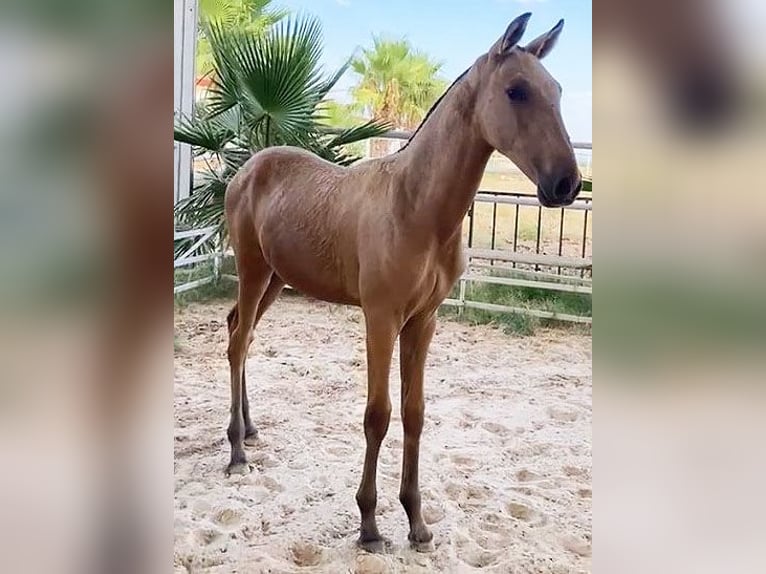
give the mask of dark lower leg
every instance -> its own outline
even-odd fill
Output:
[[[408,518],[410,527],[408,538],[412,543],[426,543],[431,541],[432,534],[423,520],[421,508],[421,496],[419,488],[418,472],[419,446],[420,435],[413,432],[409,434],[405,434],[402,478],[399,498],[404,508]]]
[[[375,516],[377,497],[376,477],[377,469],[377,461],[381,443],[387,432],[390,419],[391,406],[387,394],[384,401],[369,402],[366,409],[364,422],[366,442],[366,449],[362,480],[356,495],[356,499],[361,513],[361,521],[359,542],[363,545],[378,542],[382,540],[377,527]]]
[[[270,274],[264,269],[264,274],[260,277],[249,270],[247,274],[240,272],[240,282],[237,308],[230,315],[234,320],[229,320],[230,332],[228,354],[231,382],[231,402],[230,421],[227,431],[227,436],[231,446],[231,456],[227,472],[246,472],[246,458],[243,444],[246,431],[243,394],[244,386],[244,370],[247,351],[250,341],[258,304],[267,287]]]
[[[403,460],[402,476],[399,497],[408,517],[410,526],[409,540],[416,544],[431,542],[432,534],[425,524],[422,516],[418,474],[420,438],[423,426],[424,414],[424,395],[423,388],[425,363],[428,349],[435,327],[435,318],[431,316],[413,318],[402,330],[400,344],[401,360],[402,400],[401,411],[404,433]]]
[[[241,471],[243,466],[247,463],[243,443],[245,439],[245,421],[242,412],[242,394],[240,390],[242,369],[233,365],[231,366],[231,392],[232,398],[229,422],[229,426],[226,432],[231,448],[231,456],[226,471],[231,472]]]
[[[272,275],[269,284],[258,305],[258,306],[248,345],[252,339],[252,330],[256,328],[263,315],[274,302],[284,287],[284,283],[276,275]],[[257,439],[258,433],[251,419],[247,390],[246,373],[244,367],[241,376],[242,407],[244,424],[244,440],[253,439]],[[227,318],[230,335],[237,326],[239,318],[238,308],[236,304]]]
[[[240,341],[241,329],[236,328],[230,339],[229,350],[230,376],[231,380],[231,397],[230,422],[227,431],[227,435],[231,448],[231,455],[229,464],[226,472],[240,472],[244,470],[246,459],[243,444],[245,436],[245,425],[242,398],[242,378],[244,358],[243,347]]]
[[[249,405],[249,401],[247,392],[246,377],[245,370],[243,369],[241,377],[242,377],[242,403],[243,407],[244,433],[244,440],[253,439],[257,438],[258,433],[251,419]]]
[[[368,395],[364,421],[366,449],[362,479],[356,497],[361,515],[361,520],[359,544],[370,551],[380,551],[384,542],[377,528],[375,517],[377,497],[376,477],[377,469],[377,461],[382,441],[388,431],[391,409],[388,384],[393,347],[399,328],[393,315],[385,313],[373,313],[365,309],[367,341]]]
[[[257,431],[254,426],[250,417],[249,404],[246,385],[246,376],[244,366],[241,373],[241,398],[244,428],[244,439],[253,438],[257,437]],[[236,303],[227,316],[228,333],[230,338],[239,325],[239,315],[238,304]],[[239,431],[230,423],[230,429],[228,433],[230,442],[234,436],[235,441]],[[232,404],[232,409],[235,407]]]

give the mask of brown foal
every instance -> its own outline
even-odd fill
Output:
[[[419,446],[424,414],[424,365],[435,327],[436,311],[465,268],[461,239],[462,221],[476,193],[487,161],[494,149],[505,155],[537,184],[539,202],[549,207],[569,205],[582,187],[578,167],[560,112],[561,88],[539,62],[556,43],[563,21],[524,47],[518,46],[530,15],[525,13],[510,24],[504,35],[453,84],[432,109],[409,143],[396,154],[342,168],[298,148],[276,147],[260,151],[248,161],[230,183],[226,195],[226,214],[239,277],[238,301],[229,315],[229,359],[231,371],[231,419],[227,434],[232,447],[228,472],[248,472],[243,443],[257,434],[249,413],[244,366],[253,328],[287,283],[313,298],[361,307],[365,316],[368,388],[364,425],[366,452],[361,482],[356,497],[361,514],[360,545],[378,551],[384,542],[375,523],[377,459],[390,419],[389,374],[396,337],[401,337],[401,412],[404,436],[400,499],[410,522],[409,540],[416,546],[428,545],[433,537],[422,517],[418,473]]]

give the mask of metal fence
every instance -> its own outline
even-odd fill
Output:
[[[551,241],[543,241],[543,208],[534,196],[520,193],[480,192],[468,212],[464,226],[467,246],[466,253],[469,259],[468,269],[459,282],[458,298],[450,298],[444,302],[462,309],[472,308],[495,312],[522,313],[548,319],[584,323],[592,323],[592,317],[564,314],[535,309],[492,304],[480,301],[473,301],[466,296],[468,283],[482,283],[570,292],[592,295],[592,263],[589,224],[592,219],[592,197],[578,200],[568,207],[556,210],[558,214],[557,231]],[[483,203],[492,209],[488,246],[476,247],[476,233],[477,211]],[[569,251],[576,249],[578,253],[564,253],[565,237],[565,226],[569,213],[582,212],[582,221],[578,229],[579,243],[567,245]],[[502,248],[498,248],[498,236],[503,230],[498,224],[498,209],[509,206],[513,211],[512,231]],[[523,209],[536,210],[536,222],[532,239],[520,239],[520,216]]]
[[[547,248],[553,247],[555,251],[554,255],[559,258],[568,257],[578,257],[586,262],[590,260],[590,214],[592,210],[592,198],[586,197],[576,200],[571,206],[556,209],[557,217],[556,232],[552,242],[544,241],[543,232],[543,209],[535,195],[515,192],[479,191],[466,217],[468,253],[473,252],[479,246],[475,245],[477,210],[483,204],[491,205],[491,220],[489,250],[498,248],[498,236],[503,230],[498,227],[498,206],[513,206],[513,230],[511,238],[506,240],[512,253],[516,253],[530,251],[537,255],[546,255]],[[578,242],[574,245],[567,237],[569,252],[573,246],[577,249],[577,255],[564,253],[565,231],[565,224],[568,214],[575,211],[582,211],[582,221],[578,223]],[[540,271],[542,267],[555,268],[558,275],[563,275],[567,269],[573,268],[578,270],[581,277],[585,277],[590,265],[572,265],[562,264],[555,258],[534,258],[534,271]],[[536,223],[533,241],[520,239],[520,220],[521,210],[527,207],[532,207],[536,213]],[[523,267],[525,262],[513,259],[508,259],[514,269]],[[494,264],[495,260],[490,258],[490,263]],[[503,261],[501,256],[498,261]]]
[[[558,233],[554,245],[556,249],[553,254],[542,252],[542,207],[532,197],[522,194],[483,194],[478,195],[466,218],[468,269],[461,279],[457,298],[446,300],[445,304],[456,306],[460,309],[473,308],[496,312],[523,313],[543,318],[582,323],[591,323],[591,317],[557,313],[536,309],[497,305],[479,301],[473,301],[466,295],[468,283],[484,283],[592,295],[591,279],[592,261],[588,253],[588,217],[592,207],[592,199],[583,200],[559,211]],[[582,233],[579,256],[563,255],[564,235],[564,222],[569,211],[583,211]],[[473,247],[477,204],[486,203],[492,207],[492,218],[489,248]],[[497,249],[497,235],[500,230],[497,224],[497,212],[500,205],[512,205],[514,210],[514,223],[510,248]],[[533,240],[519,240],[519,219],[522,206],[532,206],[537,212],[537,222]]]
[[[221,278],[221,268],[223,259],[226,255],[221,246],[220,235],[218,226],[205,227],[207,228],[185,230],[174,232],[174,295],[217,281]],[[188,272],[186,277],[178,277],[178,270],[186,267]]]

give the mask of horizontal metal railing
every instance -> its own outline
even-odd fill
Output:
[[[219,278],[222,260],[225,255],[220,246],[218,225],[203,228],[184,230],[174,232],[174,242],[197,238],[188,246],[184,246],[174,257],[174,270],[179,268],[186,267],[213,260],[213,264],[210,274],[187,282],[176,285],[174,280],[174,294],[178,294],[213,282]],[[212,244],[212,249],[202,253],[196,253],[207,244]]]

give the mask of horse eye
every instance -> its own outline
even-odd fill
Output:
[[[527,95],[525,91],[521,88],[511,88],[506,91],[506,93],[509,99],[513,102],[522,102],[527,100]]]

